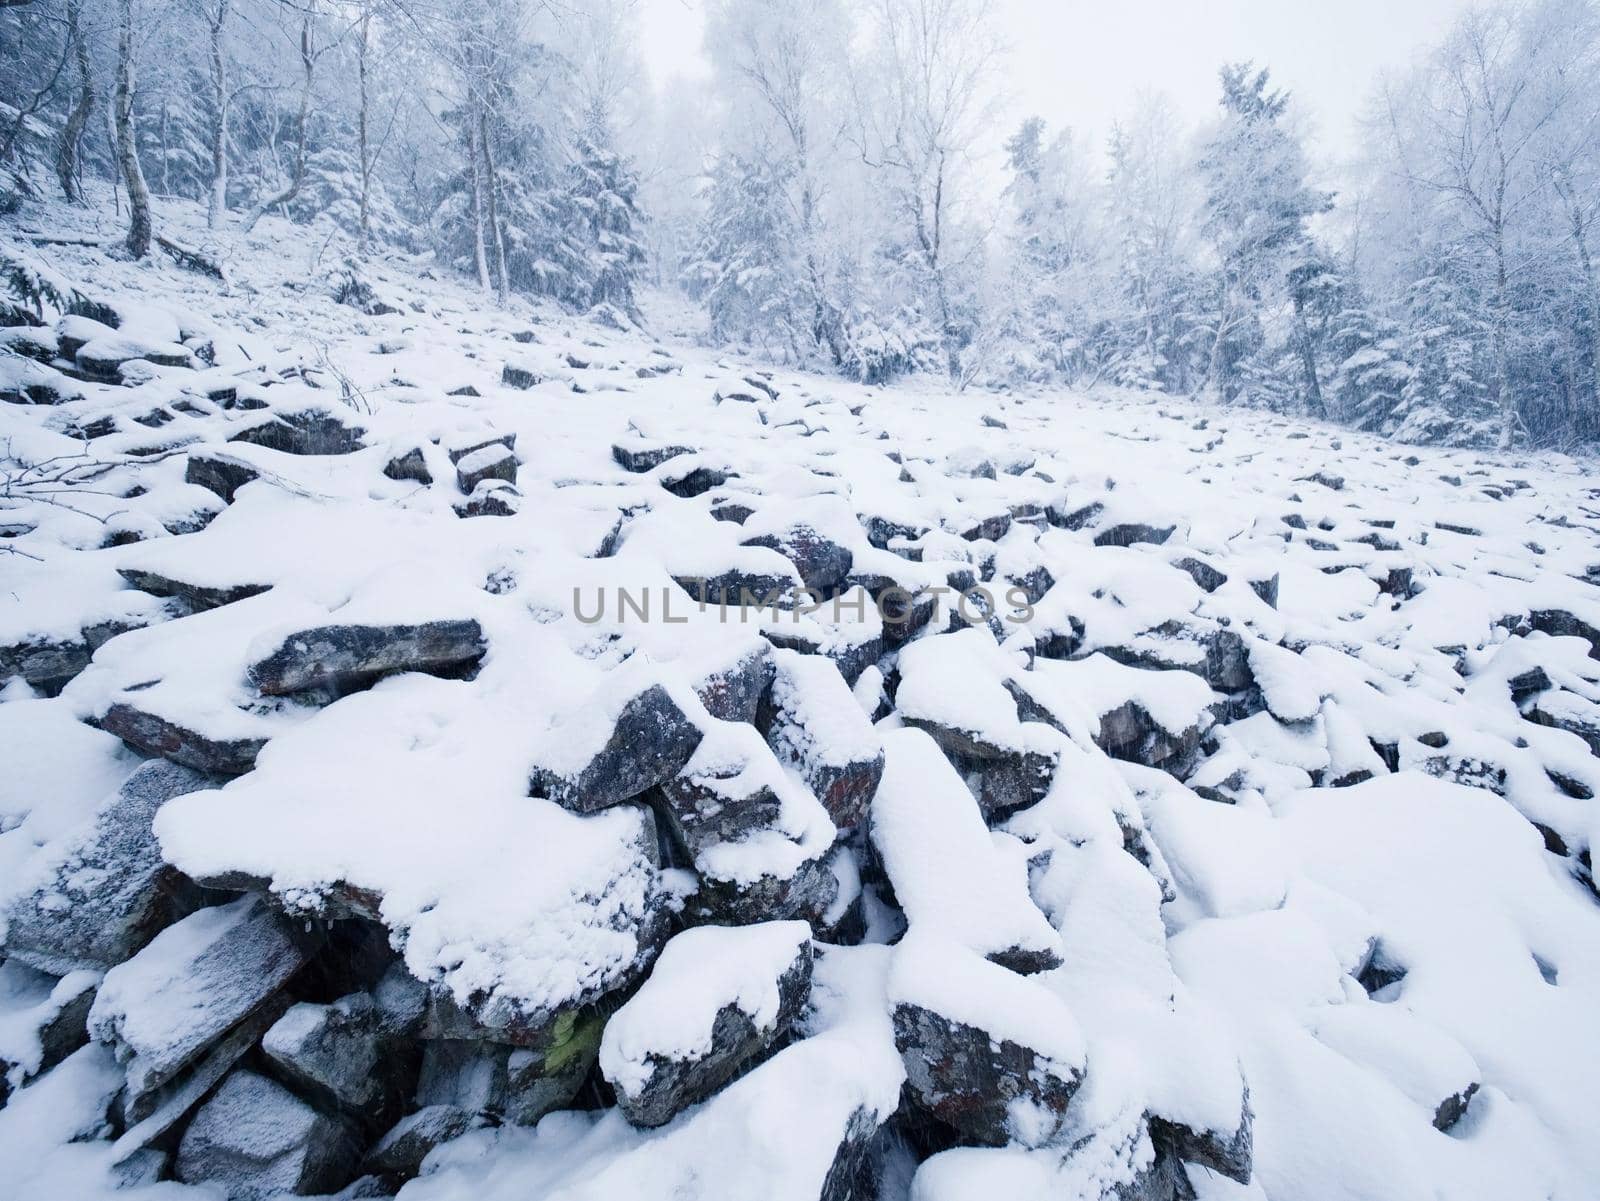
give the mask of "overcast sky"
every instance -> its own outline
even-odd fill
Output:
[[[997,0],[1004,39],[1010,44],[1008,125],[1028,112],[1100,137],[1141,90],[1166,91],[1186,119],[1199,121],[1215,113],[1218,66],[1224,61],[1247,58],[1271,67],[1274,78],[1292,91],[1326,149],[1342,158],[1357,147],[1356,117],[1379,70],[1405,64],[1420,47],[1438,39],[1468,0]],[[700,0],[640,0],[641,48],[657,83],[677,74],[702,75]]]

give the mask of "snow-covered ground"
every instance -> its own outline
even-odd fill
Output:
[[[273,219],[222,242],[230,280],[21,236],[114,237],[85,212],[32,207],[0,227],[0,250],[51,270],[75,312],[1,334],[0,597],[0,1065],[0,1164],[19,1199],[335,1192],[435,1201],[498,1198],[1047,1198],[1600,1198],[1591,1098],[1600,1064],[1600,918],[1590,856],[1600,819],[1600,485],[1585,461],[1435,451],[1142,393],[963,395],[924,381],[873,389],[698,349],[664,314],[654,334],[517,303],[502,311],[438,267],[395,259],[363,264],[360,304],[334,300],[347,269],[333,242]],[[805,586],[813,595],[756,611],[738,598]],[[161,227],[199,246],[194,211],[173,207]]]

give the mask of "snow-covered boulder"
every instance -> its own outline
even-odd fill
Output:
[[[285,1088],[256,1073],[241,1069],[232,1073],[193,1118],[180,1143],[175,1166],[176,1179],[187,1183],[220,1185],[230,1201],[260,1201],[283,1193],[306,1194],[332,1192],[351,1178],[359,1149],[351,1131],[338,1119],[318,1112]]]
[[[261,1045],[266,1060],[292,1084],[330,1109],[343,1108],[367,1122],[381,1121],[410,1092],[416,1056],[389,1036],[382,1011],[370,995],[356,992],[328,1004],[296,1003],[264,1035]]]
[[[881,740],[865,718],[839,672],[827,660],[790,651],[774,652],[775,672],[767,704],[759,720],[769,742],[782,762],[792,766],[812,789],[836,825],[842,828],[858,825],[879,784],[884,762]]]
[[[120,1061],[127,1065],[129,1096],[124,1108],[137,1117],[147,1116],[138,1099],[150,1097],[232,1028],[268,1006],[308,958],[305,948],[283,920],[258,898],[242,898],[222,906],[199,910],[163,931],[136,955],[107,973],[89,1015],[89,1029],[96,1039],[112,1044]]]
[[[59,978],[34,970],[13,957],[0,964],[0,1107],[9,1094],[33,1077],[50,1069],[89,1040],[85,1022],[101,977],[95,971],[75,971]]]
[[[130,958],[164,928],[200,903],[197,888],[162,859],[151,825],[158,809],[173,796],[209,787],[209,779],[177,764],[153,761],[136,770],[97,813],[91,826],[73,842],[53,848],[55,862],[48,882],[12,902],[5,912],[5,954],[55,975],[83,969],[102,971]]]
[[[683,767],[705,736],[693,714],[698,705],[684,704],[659,682],[642,684],[626,678],[608,681],[604,691],[591,705],[559,722],[542,741],[530,783],[535,795],[545,796],[578,813],[594,812],[630,799],[663,782]]]
[[[926,732],[904,728],[885,735],[886,767],[871,808],[870,839],[898,902],[913,928],[964,946],[981,957],[1019,972],[1045,971],[1059,965],[1061,946],[1057,934],[1029,896],[1024,848],[1008,835],[990,834],[974,798]]]
[[[686,1107],[704,1099],[753,1066],[754,1061],[786,1032],[805,1002],[812,969],[811,930],[805,922],[789,921],[738,927],[701,927],[682,932],[667,944],[643,987],[607,1023],[600,1049],[600,1067],[630,1122],[643,1127],[661,1126]]]
[[[285,638],[274,650],[248,667],[249,680],[265,695],[281,695],[319,688],[346,690],[395,671],[422,671],[444,674],[464,668],[485,654],[485,640],[478,621],[470,619],[441,619],[415,625],[331,625],[301,630]]]
[[[987,962],[954,943],[914,931],[896,948],[888,985],[897,1047],[905,1064],[908,1089],[917,1106],[977,1143],[999,1146],[1012,1142],[1035,1147],[1051,1141],[1061,1129],[1069,1105],[1085,1076],[1086,1062],[1083,1036],[1068,1009],[1042,985]]]

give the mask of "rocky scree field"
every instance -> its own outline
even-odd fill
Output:
[[[0,1164],[14,1198],[345,1197],[869,1201],[1600,1197],[1592,1095],[1600,1072],[1600,911],[1592,865],[1600,771],[1600,488],[1583,462],[1428,451],[1145,395],[954,395],[934,385],[874,389],[725,358],[633,328],[616,314],[495,307],[416,262],[325,265],[309,235],[270,219],[231,243],[228,280],[6,233],[0,244],[45,296],[0,334]],[[89,238],[88,216],[61,209],[50,227]]]

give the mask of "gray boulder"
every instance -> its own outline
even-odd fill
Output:
[[[749,652],[740,656],[735,663],[708,673],[693,686],[696,695],[710,715],[721,720],[752,723],[756,720],[761,702],[772,682],[775,670],[770,649],[766,644],[755,644]]]
[[[371,1122],[381,1123],[394,1113],[415,1077],[415,1056],[402,1044],[386,1035],[384,1013],[368,993],[353,993],[328,1004],[299,1003],[293,1006],[268,1030],[261,1043],[267,1061],[290,1084],[330,1109],[341,1108]]]
[[[340,1120],[321,1113],[272,1080],[246,1070],[236,1070],[196,1114],[180,1142],[175,1174],[181,1183],[218,1185],[230,1201],[255,1201],[283,1193],[306,1195],[329,1192],[345,1184],[354,1173],[359,1149],[354,1133]]]
[[[693,453],[692,448],[682,445],[651,441],[637,436],[614,444],[612,448],[613,459],[629,473],[642,473],[650,471],[667,461],[680,455]]]
[[[593,1010],[570,1009],[548,1024],[542,1045],[518,1047],[475,1039],[430,1038],[424,1046],[415,1100],[421,1107],[443,1106],[513,1125],[532,1125],[549,1112],[571,1105],[596,1062],[604,1018]]]
[[[215,738],[124,701],[111,705],[98,721],[100,727],[136,749],[210,775],[235,776],[250,771],[266,740],[258,738]]]
[[[747,539],[741,545],[764,547],[775,550],[790,560],[807,588],[819,594],[829,594],[845,581],[853,566],[853,555],[850,549],[837,543],[804,521],[797,521],[780,531]]]
[[[138,767],[99,814],[93,826],[67,854],[47,884],[16,900],[6,913],[6,953],[19,961],[59,976],[78,969],[105,970],[130,958],[166,927],[198,906],[202,893],[187,878],[164,862],[151,827],[156,812],[170,797],[210,787],[207,777],[177,764],[158,761]]]
[[[317,408],[310,408],[298,411],[272,414],[233,435],[228,441],[250,443],[294,455],[310,456],[345,455],[360,449],[366,431],[359,427],[348,425],[333,413]]]
[[[514,452],[505,444],[497,442],[480,448],[462,457],[455,463],[458,487],[463,494],[471,495],[480,483],[486,480],[497,480],[515,484],[518,463]]]
[[[792,651],[779,651],[774,654],[775,673],[772,688],[757,721],[778,759],[795,769],[816,795],[837,827],[846,828],[859,824],[884,772],[884,757],[880,739],[834,665],[829,660]]]
[[[194,610],[204,610],[235,602],[268,591],[270,584],[250,582],[222,585],[199,584],[160,572],[133,567],[122,567],[117,571],[132,587],[159,597],[174,597],[186,601]]]
[[[429,486],[433,481],[432,474],[428,467],[423,450],[419,447],[413,447],[403,453],[393,456],[384,467],[383,473],[387,478],[397,481],[410,481]]]
[[[610,736],[577,769],[557,769],[535,764],[529,784],[534,795],[542,795],[578,813],[593,812],[630,799],[667,780],[686,763],[704,737],[700,728],[677,704],[663,686],[651,685],[634,695],[619,708]]]
[[[128,961],[108,971],[89,1016],[89,1028],[94,1038],[112,1045],[119,1061],[127,1065],[127,1108],[134,1119],[143,1118],[154,1103],[156,1091],[202,1055],[229,1030],[266,1007],[308,958],[288,925],[258,898],[243,898],[226,905],[197,911],[165,930]]]
[[[232,503],[238,490],[245,485],[260,478],[260,470],[228,454],[206,451],[197,451],[189,453],[185,473],[186,482],[207,488],[227,503]]]
[[[1253,1113],[1247,1086],[1244,1091],[1239,1123],[1233,1131],[1198,1130],[1179,1122],[1152,1115],[1149,1120],[1151,1134],[1158,1144],[1167,1147],[1177,1159],[1205,1167],[1243,1185],[1250,1184],[1253,1168]]]
[[[1083,1039],[1070,1012],[1048,989],[943,940],[928,940],[914,931],[899,944],[888,982],[894,1038],[906,1071],[906,1094],[916,1109],[959,1132],[965,1139],[988,1146],[1049,1144],[1063,1127],[1066,1111],[1087,1073]]]
[[[304,630],[287,637],[274,652],[249,667],[250,681],[265,695],[282,695],[316,688],[351,689],[393,672],[418,671],[441,674],[459,669],[480,659],[486,648],[480,624],[474,619],[432,621],[414,625],[377,626],[367,625],[333,625]]]
[[[789,921],[738,927],[702,927],[685,931],[668,943],[644,986],[608,1021],[600,1052],[601,1070],[614,1088],[620,1108],[631,1123],[645,1128],[663,1125],[688,1106],[705,1099],[754,1066],[786,1032],[802,1010],[808,994],[812,967],[811,930],[805,922]]]
[[[428,1153],[436,1147],[486,1123],[486,1119],[476,1112],[450,1105],[430,1105],[405,1116],[380,1138],[367,1154],[363,1167],[368,1171],[404,1180],[416,1176]]]

